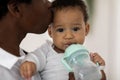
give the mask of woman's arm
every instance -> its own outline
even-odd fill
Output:
[[[100,80],[106,80],[106,75],[104,71],[105,70],[101,70],[102,75],[102,79]]]
[[[69,74],[69,80],[75,80],[74,74],[75,73],[71,72]]]

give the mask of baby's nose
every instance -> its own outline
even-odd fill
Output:
[[[68,39],[72,39],[74,37],[71,31],[67,31],[65,34],[65,38]]]

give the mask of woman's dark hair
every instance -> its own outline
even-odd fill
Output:
[[[11,3],[18,3],[16,4],[23,3],[30,4],[32,0],[0,0],[0,19],[2,19],[2,17],[6,15],[8,11],[8,9],[7,5]]]
[[[88,15],[87,11],[86,7],[87,8],[83,0],[54,0],[51,7],[52,16],[52,20],[54,18],[54,14],[55,10],[60,10],[67,7],[79,7],[83,14],[85,23],[86,23],[88,19]],[[52,21],[53,23],[53,20]]]

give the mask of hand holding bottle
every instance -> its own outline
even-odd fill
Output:
[[[75,76],[75,79],[78,80],[100,80],[102,76],[100,71],[99,66],[92,62],[90,57],[89,54],[88,50],[83,46],[79,44],[74,44],[72,45],[66,49],[65,54],[65,55],[62,60],[62,61],[66,67],[69,71],[70,72],[74,72]],[[95,60],[97,59],[93,58],[91,58]]]

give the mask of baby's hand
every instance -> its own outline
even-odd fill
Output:
[[[91,60],[96,64],[97,63],[99,63],[100,66],[105,66],[105,62],[101,56],[97,53],[90,53]]]
[[[31,77],[35,74],[36,70],[36,66],[35,63],[27,61],[23,63],[22,63],[20,67],[20,70],[21,76],[27,80],[31,80]]]

